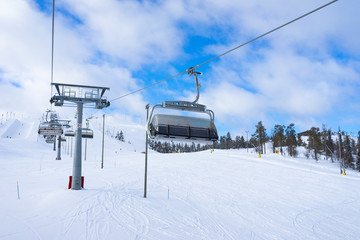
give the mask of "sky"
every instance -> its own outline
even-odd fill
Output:
[[[200,64],[226,51],[327,3],[323,0],[310,1],[280,0],[275,1],[253,0],[190,0],[155,1],[143,0],[135,1],[107,0],[57,0],[55,6],[54,82],[109,87],[110,91],[105,94],[109,101],[131,92],[175,75],[189,68]],[[357,11],[360,7],[360,2],[353,0],[341,0],[311,15],[196,69],[204,74],[198,77],[201,85],[199,103],[214,111],[216,125],[221,136],[231,131],[232,136],[255,132],[255,125],[261,120],[270,135],[274,124],[288,125],[294,123],[298,132],[325,125],[335,131],[340,127],[347,132],[357,133],[360,129],[360,29]],[[50,107],[49,100],[51,96],[51,32],[52,0],[14,0],[0,2],[0,115],[10,112],[32,117],[40,116]],[[123,122],[145,124],[145,104],[153,105],[170,100],[194,100],[196,95],[194,78],[185,74],[150,88],[111,102],[111,106],[103,111]],[[74,115],[75,109],[52,107],[62,116]],[[96,110],[86,108],[85,117],[91,116]]]

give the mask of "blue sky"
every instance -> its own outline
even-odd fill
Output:
[[[304,1],[222,0],[125,1],[113,0],[86,1],[56,0],[55,27],[54,82],[108,86],[111,91],[106,95],[110,100],[174,75],[211,58],[328,2],[321,0]],[[357,23],[360,3],[354,0],[341,0],[318,12],[199,68],[205,74],[199,78],[202,87],[199,101],[215,112],[217,126],[221,135],[229,131],[238,136],[248,130],[253,133],[256,122],[262,121],[269,132],[274,125],[295,123],[299,132],[314,126],[319,127],[324,124],[335,131],[339,126],[345,131],[355,133],[360,130],[360,44],[360,27]],[[51,30],[51,14],[52,0],[17,0],[0,2],[0,27],[2,34],[0,44],[1,94],[0,113],[9,111],[39,115],[49,107],[50,88]],[[144,106],[148,103],[153,105],[166,100],[193,100],[195,96],[194,78],[185,75],[176,78],[125,98],[112,102],[112,106],[104,111],[126,121],[144,124],[145,118]],[[70,109],[58,109],[59,114],[72,114]],[[3,101],[20,95],[19,101]],[[84,113],[90,115],[92,111]]]

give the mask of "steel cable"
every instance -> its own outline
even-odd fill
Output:
[[[179,76],[183,74],[188,72],[190,69],[194,70],[198,68],[227,54],[240,48],[257,40],[284,27],[301,19],[324,8],[338,1],[339,0],[334,0],[330,2],[317,8],[292,20],[265,33],[231,49],[223,53],[200,64],[186,70],[171,77],[162,80],[153,84],[147,86],[128,93],[119,97],[110,100],[110,102],[116,101],[117,100],[128,96],[143,90],[159,84]]]

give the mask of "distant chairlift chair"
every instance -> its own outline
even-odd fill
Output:
[[[64,133],[65,136],[68,137],[74,137],[75,135],[75,131],[71,130],[66,130]]]
[[[93,137],[93,130],[92,130],[88,128],[83,128],[82,131],[82,138],[87,138],[92,139]],[[72,130],[69,130],[65,131],[64,135],[68,137],[75,137],[76,133],[76,132]]]
[[[82,138],[88,138],[92,139],[93,137],[93,130],[92,130],[88,128],[83,128],[82,131]]]
[[[63,134],[63,129],[61,124],[58,120],[57,118],[57,114],[52,111],[48,110],[46,113],[46,121],[40,123],[38,129],[38,133],[39,135],[43,135],[44,137],[49,136],[59,136]],[[48,120],[48,116],[50,113],[50,120]]]
[[[63,130],[61,125],[59,123],[55,122],[42,122],[39,126],[38,130],[38,134],[40,135],[47,136],[52,135],[59,136],[63,134]]]

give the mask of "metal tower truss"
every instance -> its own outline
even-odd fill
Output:
[[[50,100],[51,103],[54,103],[55,106],[76,106],[77,102],[82,102],[84,105],[84,107],[87,107],[99,109],[110,106],[110,102],[105,98],[103,96],[106,90],[110,89],[106,87],[89,86],[83,85],[68,84],[56,83],[51,83],[55,88],[57,92]]]

